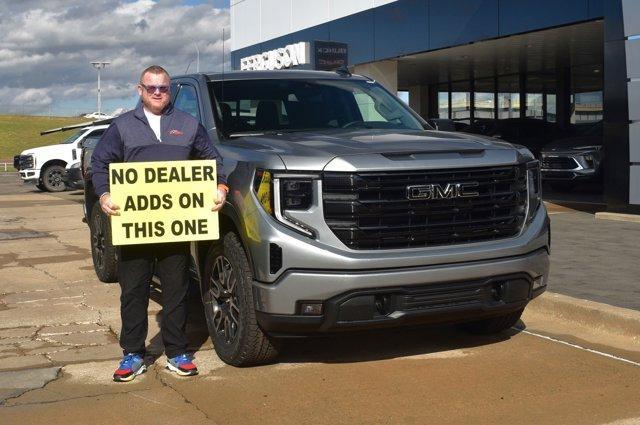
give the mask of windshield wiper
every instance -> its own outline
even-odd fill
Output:
[[[281,131],[267,130],[263,131],[241,132],[234,133],[230,133],[227,137],[240,137],[257,136],[272,135],[276,135],[282,133]]]

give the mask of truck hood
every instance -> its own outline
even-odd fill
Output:
[[[56,144],[54,145],[50,145],[33,148],[30,148],[22,152],[21,155],[25,155],[48,156],[58,154],[62,152],[67,152],[71,150],[71,144]]]
[[[574,150],[580,150],[579,148],[595,146],[598,147],[602,146],[602,136],[577,136],[573,137],[567,138],[557,140],[546,145],[542,150],[543,153],[564,152]]]
[[[361,162],[376,163],[375,167],[382,166],[385,161],[423,160],[447,157],[456,158],[463,156],[484,157],[490,151],[501,152],[502,161],[515,162],[519,150],[509,143],[482,136],[461,133],[434,131],[395,130],[336,130],[319,132],[295,132],[271,133],[262,135],[246,136],[236,140],[246,148],[275,153],[279,155],[288,169],[297,170],[322,170],[336,159]]]

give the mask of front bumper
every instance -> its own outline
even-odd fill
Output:
[[[549,255],[546,247],[525,255],[489,260],[390,270],[374,270],[363,272],[314,271],[289,271],[274,285],[254,282],[253,288],[258,320],[262,328],[270,333],[301,334],[336,331],[345,329],[387,327],[411,323],[445,323],[472,320],[514,311],[524,307],[530,300],[545,291],[549,270]],[[301,302],[322,303],[322,316],[301,315]]]
[[[580,153],[570,152],[572,153],[542,153],[542,162],[541,173],[543,181],[556,181],[560,182],[575,181],[590,181],[598,179],[600,175],[600,160],[590,162],[586,159],[588,156],[592,157],[597,153],[589,151]]]
[[[596,170],[592,169],[578,170],[558,170],[542,169],[541,172],[543,181],[549,182],[550,181],[556,181],[560,182],[571,181],[589,181],[596,180],[599,176]]]
[[[24,182],[34,182],[38,180],[40,175],[40,170],[32,169],[27,169],[19,171],[19,174],[21,178]]]

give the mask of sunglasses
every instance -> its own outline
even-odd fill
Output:
[[[156,92],[157,91],[161,93],[161,94],[165,94],[169,92],[169,86],[165,85],[146,85],[142,83],[139,83],[140,86],[144,88],[147,92],[149,94],[155,94]]]

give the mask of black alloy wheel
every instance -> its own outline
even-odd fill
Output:
[[[240,319],[240,311],[238,307],[238,301],[235,293],[237,277],[232,265],[226,257],[219,256],[215,259],[208,285],[210,293],[211,306],[213,317],[213,325],[216,335],[227,344],[231,344],[237,336]]]
[[[265,334],[259,326],[256,319],[252,287],[253,275],[243,248],[236,234],[230,231],[213,244],[207,255],[201,288],[206,320],[211,339],[218,355],[225,363],[235,366],[247,366],[267,363],[273,361],[278,356],[279,342]]]
[[[94,269],[99,280],[106,283],[112,283],[118,281],[117,272],[118,265],[117,254],[117,248],[112,245],[111,240],[111,228],[108,216],[102,211],[98,201],[92,210],[90,223],[91,247]]]
[[[66,190],[66,185],[63,179],[65,168],[60,165],[51,165],[46,167],[42,173],[42,184],[45,190],[52,192],[61,192]]]

